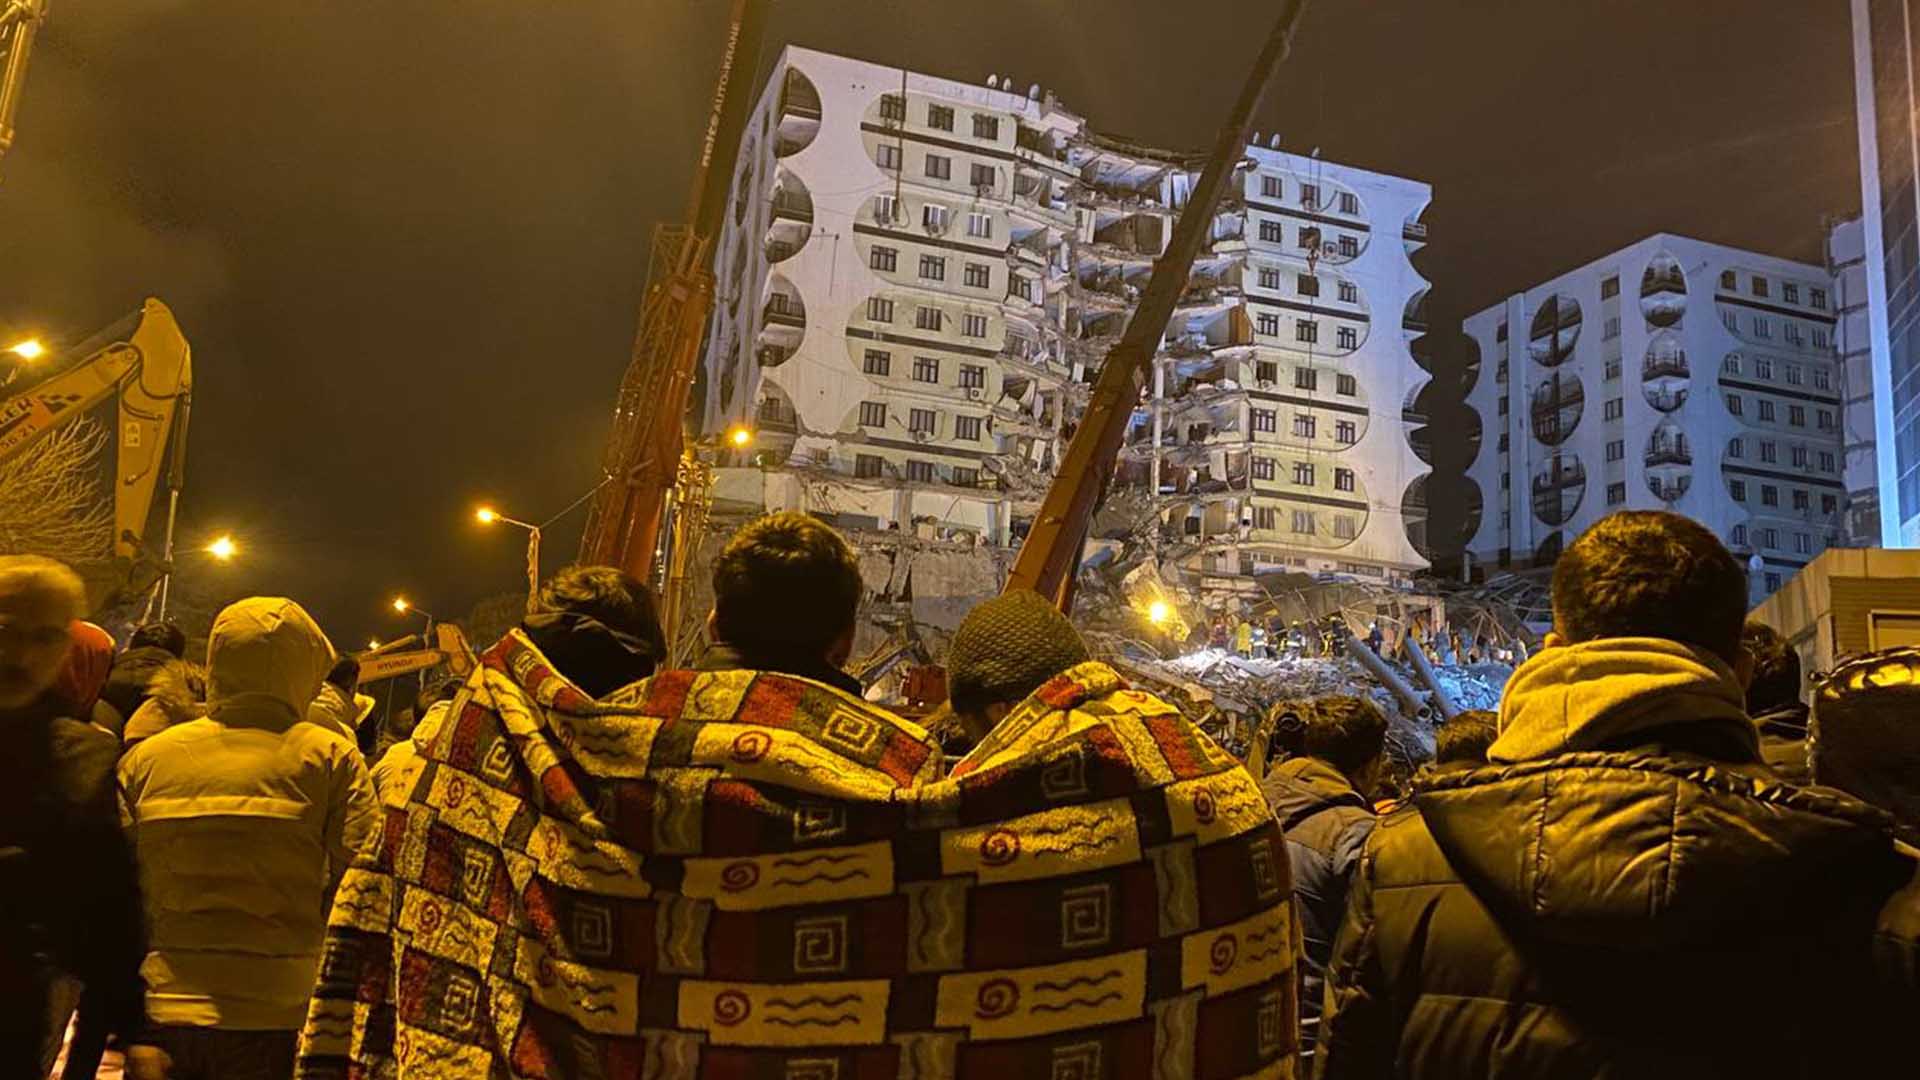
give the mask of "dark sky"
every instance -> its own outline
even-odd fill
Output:
[[[248,546],[244,564],[215,571],[187,556],[181,572],[220,578],[226,591],[281,591],[308,603],[342,645],[398,629],[382,606],[397,588],[445,616],[520,583],[519,537],[469,524],[480,497],[535,520],[560,510],[591,485],[633,328],[651,225],[678,217],[724,24],[725,0],[415,0],[260,3],[255,0],[59,1],[36,49],[12,150],[0,175],[0,339],[30,330],[73,341],[133,309],[148,292],[171,302],[195,347],[197,387],[183,544],[229,528]],[[1601,0],[1579,4],[1533,0],[1319,0],[1257,126],[1294,150],[1430,181],[1437,190],[1421,269],[1433,282],[1436,325],[1652,231],[1669,230],[1795,257],[1818,258],[1821,217],[1858,206],[1847,11],[1844,0]],[[1045,85],[1102,129],[1170,145],[1208,144],[1277,8],[1271,0],[777,0],[762,67],[785,41],[975,81],[993,72]],[[576,548],[577,512],[550,535],[549,570]]]

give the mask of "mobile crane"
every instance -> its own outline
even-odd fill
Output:
[[[173,528],[184,478],[186,435],[192,388],[191,349],[169,308],[157,298],[148,298],[139,311],[110,326],[77,350],[84,358],[35,381],[19,392],[0,400],[0,463],[15,457],[63,425],[76,421],[110,399],[117,398],[113,555],[127,560],[129,581],[146,552],[144,538],[163,464],[168,473],[169,507],[164,547],[159,560],[162,588],[171,565]]]

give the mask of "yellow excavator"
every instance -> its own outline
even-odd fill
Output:
[[[192,384],[191,349],[167,305],[150,297],[139,311],[109,327],[72,352],[66,362],[50,360],[51,372],[39,377],[30,365],[18,368],[9,382],[30,382],[19,392],[0,386],[0,464],[20,454],[65,424],[78,420],[111,399],[116,399],[113,555],[125,561],[128,584],[140,579],[142,564],[157,563],[163,590],[171,563],[173,527],[183,480],[187,424]],[[146,550],[144,538],[162,468],[168,473],[170,499],[165,542],[157,558]]]

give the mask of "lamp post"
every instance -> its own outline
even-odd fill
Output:
[[[396,596],[391,603],[392,610],[401,615],[412,614],[420,615],[425,621],[424,640],[431,641],[432,630],[436,617],[430,612],[414,604],[403,596]]]
[[[221,534],[206,544],[201,551],[216,562],[229,563],[240,553],[240,546],[230,534]],[[166,619],[170,595],[170,587],[173,574],[173,554],[169,537],[168,549],[163,558],[163,570],[158,585],[158,619]],[[149,596],[150,604],[153,598]]]
[[[527,606],[530,611],[533,607],[539,588],[541,527],[500,513],[493,508],[484,506],[475,511],[475,519],[483,525],[506,524],[525,530],[528,534],[526,561],[528,588]]]

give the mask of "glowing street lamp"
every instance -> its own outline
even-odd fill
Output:
[[[726,437],[727,443],[735,449],[743,450],[752,444],[755,432],[743,425],[734,425],[727,430]]]
[[[539,571],[539,554],[541,535],[541,527],[500,513],[492,507],[482,506],[475,511],[475,519],[483,525],[506,524],[525,530],[528,534],[527,558],[528,600],[530,607],[538,593]]]
[[[24,360],[31,361],[36,359],[43,355],[46,351],[44,344],[37,339],[27,339],[9,347],[8,351],[13,353]]]
[[[235,540],[229,535],[221,535],[209,543],[205,548],[205,552],[220,562],[230,562],[238,552],[238,546]]]

